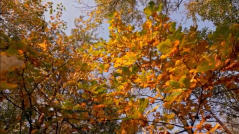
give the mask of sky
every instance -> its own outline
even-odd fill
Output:
[[[80,10],[81,5],[79,4],[78,4],[77,0],[44,0],[46,1],[50,1],[54,3],[54,5],[61,3],[63,4],[66,10],[63,12],[62,19],[63,20],[66,22],[67,22],[67,27],[66,34],[70,35],[71,33],[71,29],[75,28],[74,22],[75,18],[79,18],[80,15],[84,15],[84,12]],[[102,33],[99,36],[105,39],[108,39],[109,37],[108,26],[110,25],[106,24],[103,24],[104,31],[103,29]],[[95,5],[94,0],[83,0],[83,1],[87,2],[88,5],[92,5],[93,6]],[[50,16],[49,13],[45,13],[46,17],[46,20],[50,20]]]
[[[43,0],[46,1],[50,1],[54,3],[54,5],[56,5],[60,3],[62,3],[66,9],[63,13],[62,19],[67,22],[67,30],[65,31],[69,36],[72,28],[75,28],[74,23],[74,19],[79,17],[80,15],[84,15],[84,12],[80,10],[79,6],[80,7],[81,6],[77,1],[79,0]],[[184,12],[183,14],[184,8],[182,7],[176,12],[175,12],[172,14],[170,16],[171,19],[177,22],[181,22],[182,27],[185,28],[189,28],[193,23],[192,19],[186,20],[186,17]],[[209,29],[214,30],[215,30],[215,28],[212,22],[206,21],[202,21],[198,23],[198,28],[201,29],[205,27],[209,27]],[[102,38],[107,40],[109,39],[109,35],[108,28],[109,25],[105,23],[104,25],[103,23],[103,28],[102,33],[99,34],[99,37],[103,37]],[[83,1],[89,5],[95,6],[94,0],[81,0]],[[49,13],[46,13],[46,20],[49,20],[50,18],[50,17]]]

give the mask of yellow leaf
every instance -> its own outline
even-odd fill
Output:
[[[155,106],[151,111],[152,112],[156,111],[158,109],[159,105]]]
[[[170,39],[166,39],[168,40],[161,42],[160,45],[159,43],[157,47],[159,51],[163,53],[164,54],[166,54],[170,52],[172,48],[173,47],[171,42]]]
[[[209,132],[208,134],[213,133],[219,126],[219,124],[216,124]]]
[[[181,66],[183,62],[181,61],[183,60],[178,60],[175,62],[175,66]]]
[[[169,56],[164,54],[163,55],[162,54],[160,58],[163,59],[167,58]]]
[[[166,114],[166,118],[171,120],[172,118],[173,120],[175,116],[176,115],[172,113],[167,115]]]
[[[177,39],[174,43],[174,45],[175,47],[179,45],[180,41],[178,40]]]
[[[147,20],[144,25],[143,27],[146,29],[150,29],[152,26],[152,22],[148,20]]]
[[[42,43],[38,45],[45,51],[47,48],[47,44],[45,42],[45,41]]]
[[[35,129],[30,132],[34,134],[35,132],[36,134],[38,130],[36,129]]]
[[[171,130],[172,129],[174,128],[174,125],[167,125],[166,128]]]

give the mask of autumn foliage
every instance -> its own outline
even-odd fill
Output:
[[[184,30],[169,18],[165,11],[165,5],[150,1],[142,12],[136,15],[143,17],[137,25],[127,22],[134,19],[124,15],[124,11],[119,9],[124,6],[129,6],[128,9],[133,15],[138,13],[130,10],[130,1],[117,6],[116,11],[104,14],[99,14],[104,5],[91,12],[91,17],[87,20],[77,20],[78,24],[84,26],[73,30],[71,35],[67,35],[63,32],[67,25],[60,18],[64,9],[62,4],[57,5],[57,9],[53,9],[53,3],[49,2],[43,3],[37,0],[16,1],[12,0],[2,0],[1,4],[0,21],[2,21],[0,33],[1,57],[0,110],[0,133],[100,133],[108,133],[131,134],[143,132],[148,133],[204,133],[223,132],[232,133],[220,118],[221,115],[238,115],[239,72],[239,24],[218,25],[215,31],[204,33],[195,26],[191,26],[189,30]],[[79,35],[85,34],[87,30],[92,31],[104,21],[104,19],[108,19],[110,37],[108,41],[101,39],[96,40],[89,37],[85,42]],[[43,13],[50,10],[51,18],[50,22],[45,21]],[[95,1],[100,4],[106,1]]]

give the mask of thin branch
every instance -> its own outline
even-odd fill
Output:
[[[2,96],[12,104],[17,107],[17,108],[22,109],[22,108],[13,102],[6,96],[2,93],[4,92],[0,92]]]
[[[221,122],[219,118],[217,118],[215,114],[210,110],[207,111],[216,119],[216,120],[223,128],[227,133],[228,134],[232,134],[230,130],[224,125],[225,124]]]

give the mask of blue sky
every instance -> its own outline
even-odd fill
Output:
[[[78,4],[77,0],[44,0],[46,1],[50,1],[54,3],[54,5],[61,3],[65,6],[66,10],[63,13],[62,19],[67,22],[67,27],[69,28],[65,31],[69,35],[71,33],[71,29],[75,27],[74,24],[74,19],[79,17],[80,15],[84,15],[84,13],[78,8],[76,8],[81,6],[82,5]],[[184,28],[188,27],[188,28],[192,25],[193,25],[192,19],[190,19],[186,20],[186,15],[187,14],[183,13],[184,9],[182,6],[179,10],[180,11],[174,12],[174,13],[170,15],[170,18],[175,21],[178,22],[181,22],[182,27]],[[207,21],[203,22],[201,20],[198,24],[198,28],[200,29],[204,27],[209,27],[209,29],[214,30],[215,28],[212,22]],[[99,36],[107,40],[109,39],[108,24],[103,24],[103,28],[102,33],[99,34]],[[95,5],[94,0],[81,0],[83,1],[89,5]],[[46,19],[49,20],[49,18],[50,18],[48,13],[46,13]],[[177,23],[179,24],[181,23]]]

